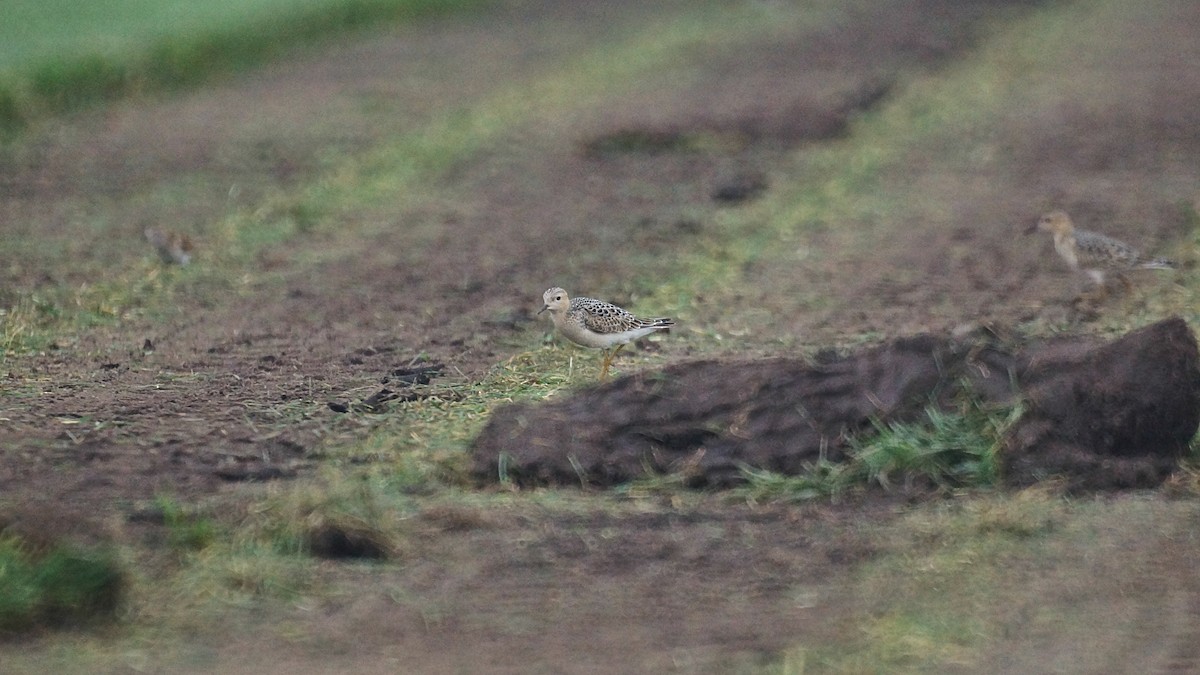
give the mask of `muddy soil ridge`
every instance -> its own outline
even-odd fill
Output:
[[[1173,317],[1105,343],[1092,338],[1061,338],[1012,348],[993,336],[962,339],[931,335],[903,338],[846,355],[813,361],[791,358],[737,361],[704,360],[631,375],[549,404],[513,404],[497,410],[472,447],[474,475],[482,481],[511,480],[520,485],[614,485],[650,472],[683,472],[694,486],[727,486],[740,482],[742,466],[800,475],[821,460],[844,460],[849,436],[877,422],[913,421],[931,404],[946,407],[966,393],[989,403],[1012,404],[1020,397],[1028,408],[1011,431],[1003,449],[1006,482],[1024,486],[1048,477],[1065,477],[1073,491],[1153,487],[1169,476],[1200,424],[1200,359],[1195,338],[1183,320]]]
[[[1182,319],[1175,317],[1132,332],[1112,342],[1091,346],[1052,341],[1016,354],[1021,385],[1027,408],[1004,448],[1005,482],[1022,487],[1048,476],[1065,477],[1069,487],[1081,489],[1140,488],[1157,486],[1174,470],[1200,425],[1200,363],[1195,336]]]

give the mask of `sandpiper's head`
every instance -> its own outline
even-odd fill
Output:
[[[1040,231],[1049,232],[1055,234],[1068,234],[1072,232],[1073,228],[1073,224],[1069,216],[1065,211],[1060,210],[1056,210],[1043,214],[1026,232],[1027,234],[1036,231]]]
[[[563,289],[556,286],[545,291],[543,295],[544,304],[537,314],[540,314],[544,311],[549,310],[552,314],[569,309],[570,301],[567,292]]]

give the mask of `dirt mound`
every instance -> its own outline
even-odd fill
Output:
[[[1024,484],[1052,474],[1066,474],[1073,489],[1097,489],[1149,486],[1165,479],[1200,423],[1200,373],[1195,339],[1182,319],[1170,319],[1100,346],[1086,339],[1057,340],[1013,351],[992,339],[960,340],[927,335],[909,338],[815,364],[796,359],[692,362],[626,377],[548,405],[515,404],[498,410],[472,447],[475,476],[494,481],[502,474],[519,485],[570,484],[613,485],[649,472],[685,472],[693,485],[725,486],[739,481],[741,465],[797,475],[821,459],[842,460],[849,436],[872,423],[915,420],[931,402],[945,404],[967,389],[989,402],[1010,402],[1019,391],[1030,400],[1030,410],[1014,428],[1005,458],[1013,483]]]
[[[1065,343],[1048,345],[1019,354],[1018,372],[1028,408],[1010,438],[1004,454],[1007,482],[1025,486],[1049,475],[1064,476],[1073,489],[1143,488],[1156,486],[1170,474],[1200,424],[1200,362],[1194,337],[1184,320],[1175,317],[1131,333],[1113,342],[1094,347]]]
[[[834,461],[842,459],[848,433],[866,426],[872,418],[905,419],[921,413],[931,393],[953,396],[964,381],[993,379],[993,390],[1007,380],[1004,367],[969,370],[967,349],[929,335],[901,340],[817,365],[791,358],[743,361],[703,361],[677,364],[659,371],[644,372],[590,389],[561,402],[540,406],[517,404],[498,410],[473,446],[475,470],[479,476],[498,476],[498,459],[503,454],[507,476],[519,484],[587,483],[610,486],[645,473],[687,470],[696,485],[725,485],[738,481],[742,464],[793,474],[824,457]]]

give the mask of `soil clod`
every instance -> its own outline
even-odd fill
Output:
[[[1195,337],[1180,318],[1163,321],[1106,344],[1087,338],[1067,338],[1015,348],[987,338],[964,340],[927,335],[899,339],[840,357],[825,355],[819,364],[787,358],[746,361],[700,361],[639,373],[549,404],[514,404],[498,410],[473,445],[474,473],[482,481],[504,478],[518,485],[616,485],[644,474],[686,471],[690,485],[727,486],[742,481],[742,466],[800,475],[819,462],[844,460],[850,436],[875,424],[914,421],[931,404],[948,407],[966,394],[997,404],[1013,404],[1019,396],[1029,399],[1030,409],[1015,425],[1003,456],[1011,483],[1022,485],[1060,474],[1069,475],[1071,490],[1097,490],[1158,485],[1172,472],[1200,422],[1200,374]]]

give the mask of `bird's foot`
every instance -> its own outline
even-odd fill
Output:
[[[600,376],[600,380],[603,381],[607,379],[608,373],[612,363],[617,354],[624,346],[624,344],[619,344],[610,351],[606,349],[606,354],[604,359]]]

